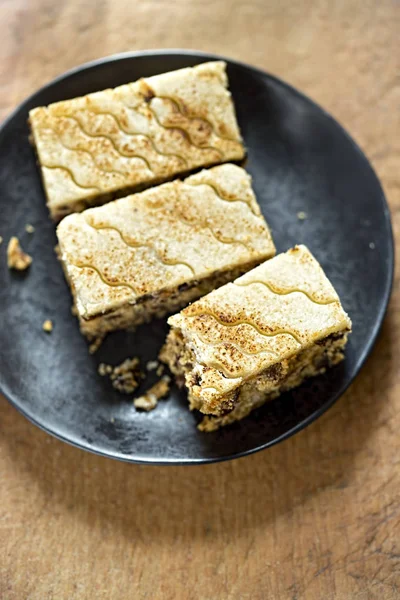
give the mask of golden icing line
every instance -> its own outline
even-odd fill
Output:
[[[184,181],[185,185],[193,187],[206,186],[212,189],[217,197],[224,202],[233,203],[239,202],[247,205],[252,213],[257,217],[262,217],[261,214],[256,213],[254,209],[249,202],[243,199],[236,198],[232,200],[227,198],[223,196],[218,188],[214,184],[203,182],[195,183],[191,183]]]
[[[173,215],[174,219],[180,222],[185,225],[192,227],[196,227],[200,226],[200,228],[208,230],[211,234],[219,243],[228,245],[237,244],[241,245],[251,254],[253,250],[243,242],[232,238],[223,238],[218,236],[209,225],[205,225],[204,223],[198,223],[194,224],[190,222],[175,215]]]
[[[242,287],[246,287],[253,284],[259,284],[265,287],[274,294],[279,296],[283,296],[290,295],[294,293],[298,293],[302,294],[315,304],[323,306],[329,305],[337,302],[337,300],[330,300],[326,302],[318,301],[305,291],[296,288],[285,291],[279,291],[275,288],[268,282],[263,281],[259,280],[253,280],[243,283],[233,282],[235,286]]]
[[[108,225],[100,226],[90,223],[84,215],[84,219],[87,225],[97,231],[104,230],[110,230],[114,231],[119,234],[121,239],[125,245],[131,248],[137,249],[138,248],[147,248],[151,250],[155,255],[161,264],[168,266],[185,266],[191,271],[193,275],[196,275],[194,268],[188,263],[181,261],[166,260],[165,258],[161,257],[155,248],[151,244],[141,243],[134,242],[126,240],[124,236],[118,228]]]
[[[79,152],[87,154],[91,159],[94,164],[96,169],[101,172],[106,173],[111,173],[120,175],[126,177],[127,174],[123,172],[116,169],[105,169],[101,167],[97,164],[95,155],[90,151],[86,149],[74,148],[68,145],[63,141],[61,137],[56,131],[52,130],[57,137],[59,138],[59,142],[61,146],[68,150],[72,152],[79,153]]]
[[[124,158],[141,160],[145,163],[146,167],[149,171],[153,172],[150,163],[147,158],[141,155],[125,153],[119,148],[117,146],[112,138],[104,133],[96,135],[90,134],[86,131],[80,122],[77,118],[71,115],[64,115],[60,118],[64,119],[71,120],[76,123],[78,127],[82,134],[89,138],[94,140],[102,138],[108,140],[114,149],[120,156]],[[94,155],[90,151],[86,149],[84,150],[67,146],[63,140],[62,143],[67,149],[71,150],[87,152],[94,160]],[[49,129],[53,132],[59,137],[61,142],[61,135],[52,128]],[[126,177],[127,174],[119,171],[115,171],[120,173]],[[40,129],[36,131],[40,131]]]
[[[159,150],[151,136],[145,133],[139,132],[133,132],[128,130],[123,127],[119,119],[113,113],[90,110],[83,110],[79,112],[86,112],[91,113],[97,116],[105,116],[110,117],[114,120],[121,132],[128,137],[144,137],[151,145],[154,151],[161,156],[164,156],[168,158],[176,158],[184,162],[187,167],[189,162],[181,155],[174,153],[169,153]],[[74,120],[79,126],[84,134],[93,139],[102,137],[108,139],[113,145],[115,150],[123,156],[130,158],[139,158],[143,160],[151,171],[153,170],[150,165],[149,160],[141,155],[123,153],[117,146],[112,137],[104,133],[98,134],[92,134],[87,131],[77,117],[70,115],[63,115],[62,118],[66,118]]]
[[[177,110],[183,117],[189,121],[200,121],[204,123],[211,129],[215,136],[222,140],[238,144],[241,143],[236,139],[232,138],[223,136],[217,132],[215,127],[211,121],[203,117],[197,116],[189,116],[186,110],[184,110],[180,102],[176,97],[160,95],[154,95],[154,99],[160,99],[169,101],[175,106]]]
[[[211,342],[207,340],[203,337],[197,333],[193,334],[204,344],[213,348],[223,346],[231,346],[244,355],[249,356],[255,356],[261,354],[265,354],[267,353],[272,355],[277,358],[279,357],[279,354],[273,350],[269,349],[261,350],[257,350],[253,352],[246,351],[241,347],[233,342],[224,340],[217,342]]]
[[[208,316],[212,318],[221,325],[229,328],[232,327],[236,327],[240,325],[248,325],[254,329],[262,336],[271,338],[283,334],[291,336],[300,346],[301,344],[300,339],[292,332],[284,329],[275,331],[269,334],[265,332],[255,324],[250,322],[241,320],[231,323],[227,323],[223,321],[218,317],[214,313],[204,311],[188,315],[189,314],[184,314],[185,318],[193,318],[201,316]]]
[[[78,183],[73,173],[68,167],[62,166],[57,165],[57,166],[52,165],[48,165],[41,162],[41,168],[44,168],[54,170],[59,169],[57,170],[62,170],[68,174],[75,185],[83,189],[89,189],[97,191],[102,191],[101,187],[95,186],[86,186],[80,183]]]
[[[153,139],[148,134],[139,132],[132,132],[125,129],[115,115],[111,113],[92,110],[88,110],[82,109],[80,112],[90,113],[99,116],[107,116],[112,118],[117,125],[121,133],[129,137],[143,137],[149,142],[155,152],[161,156],[169,158],[176,158],[183,162],[188,167],[188,161],[181,155],[174,153],[168,153],[160,151],[157,147]],[[154,172],[148,159],[142,155],[125,153],[116,145],[112,137],[106,134],[107,133],[94,134],[89,133],[84,127],[78,118],[70,114],[64,114],[60,116],[51,115],[57,119],[70,119],[77,123],[83,134],[90,138],[94,139],[103,138],[109,140],[116,151],[122,156],[128,158],[134,158],[142,160],[150,171]],[[39,131],[45,128],[37,128],[36,131]]]
[[[136,296],[140,295],[135,288],[131,284],[127,283],[114,283],[109,281],[97,268],[90,264],[79,264],[72,261],[68,258],[68,263],[74,267],[80,269],[89,269],[95,272],[104,284],[110,287],[114,287],[116,288],[120,287],[124,287],[132,290]]]
[[[202,146],[195,143],[187,130],[181,127],[174,125],[167,125],[161,122],[159,117],[155,110],[148,104],[146,106],[154,118],[157,124],[162,128],[166,130],[175,130],[180,132],[189,142],[192,146],[200,150],[206,150],[213,151],[219,154],[220,158],[224,161],[225,156],[223,152],[217,148],[213,146]],[[121,101],[125,108],[134,112],[135,112],[135,109],[131,107],[123,101]]]

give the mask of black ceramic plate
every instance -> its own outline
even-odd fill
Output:
[[[218,58],[211,55],[180,51],[162,51],[117,56],[97,61],[67,73],[34,94],[5,122],[0,132],[0,233],[4,239],[0,263],[0,388],[13,404],[34,423],[63,440],[102,455],[133,462],[166,464],[203,463],[236,457],[265,448],[296,433],[330,407],[357,375],[377,336],[389,300],[393,269],[393,244],[390,217],[382,189],[365,156],[337,122],[307,98],[280,80],[243,64],[227,60],[230,85],[249,157],[247,164],[261,208],[273,232],[278,251],[283,251],[297,243],[306,243],[325,268],[352,319],[354,328],[349,342],[346,361],[322,377],[316,379],[260,409],[244,421],[209,435],[196,430],[198,416],[188,411],[185,393],[173,388],[170,398],[150,413],[135,412],[131,398],[118,394],[97,373],[98,362],[118,363],[127,356],[140,356],[144,362],[155,358],[168,330],[163,320],[141,327],[136,334],[117,333],[110,336],[95,356],[90,356],[71,311],[71,298],[53,249],[56,243],[54,227],[49,220],[35,159],[28,141],[27,115],[31,108],[129,82],[136,79]],[[6,243],[11,235],[19,235],[24,248],[33,255],[34,262],[26,275],[8,271],[5,258]],[[42,332],[42,322],[49,317],[55,325],[52,335]],[[32,235],[23,230],[27,222],[36,227]],[[298,220],[297,212],[305,211],[307,219]]]

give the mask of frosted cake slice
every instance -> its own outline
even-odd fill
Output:
[[[225,62],[217,61],[142,79],[135,82],[31,110],[29,116],[33,142],[36,148],[49,210],[54,220],[59,220],[65,215],[95,205],[103,204],[113,198],[146,188],[198,168],[242,159],[245,154],[228,85]]]
[[[261,213],[252,189],[250,176],[239,166],[227,164],[199,172],[182,181],[176,180],[104,205],[65,217],[58,226],[59,255],[74,298],[75,309],[79,318],[81,330],[90,340],[101,338],[109,331],[127,328],[180,309],[190,301],[233,279],[274,255],[275,249],[268,227]]]
[[[339,297],[316,260],[305,246],[298,246],[260,265],[236,280],[217,289],[168,319],[171,329],[160,357],[177,377],[178,384],[187,386],[191,409],[197,409],[207,415],[198,428],[211,431],[245,417],[254,409],[284,392],[299,385],[307,378],[324,372],[326,368],[341,361],[351,322],[341,305]]]

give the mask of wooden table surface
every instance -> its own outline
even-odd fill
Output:
[[[88,454],[60,442],[37,429],[0,397],[0,600],[240,599],[257,600],[400,599],[400,294],[398,269],[391,304],[378,344],[359,377],[340,401],[315,423],[291,439],[271,449],[240,460],[201,467],[152,467],[123,464]],[[158,47],[196,48],[238,58],[274,73],[305,92],[339,119],[364,149],[381,178],[391,208],[395,233],[399,242],[400,210],[400,5],[397,1],[239,0],[99,0],[95,1],[1,0],[0,5],[1,36],[0,53],[0,118],[5,117],[25,96],[61,72],[87,60],[115,52]]]

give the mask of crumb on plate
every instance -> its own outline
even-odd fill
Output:
[[[42,327],[44,332],[48,333],[51,333],[53,329],[53,324],[51,320],[47,319],[48,320],[45,320]]]
[[[134,404],[135,408],[142,410],[149,411],[154,409],[157,405],[159,400],[163,398],[168,394],[170,387],[170,381],[171,381],[169,376],[164,376],[156,383],[143,395],[139,397],[134,399]]]
[[[102,337],[98,337],[93,340],[93,341],[89,346],[89,352],[90,354],[94,354],[100,347],[102,343],[104,338]],[[74,306],[71,311],[74,316],[77,313],[75,312],[74,311]]]
[[[103,363],[99,363],[98,372],[100,376],[109,375],[113,388],[122,393],[130,394],[134,392],[138,386],[142,378],[142,374],[139,367],[139,359],[136,357],[124,360],[121,364],[114,366]]]
[[[147,371],[151,371],[156,370],[159,364],[157,360],[153,360],[155,361],[148,361],[146,365],[146,369]]]
[[[23,251],[20,245],[19,241],[17,237],[13,236],[10,240],[8,245],[7,252],[7,261],[9,269],[24,270],[28,268],[32,262],[32,257]]]
[[[35,230],[34,226],[30,224],[26,224],[25,227],[25,231],[29,233],[33,233]]]

